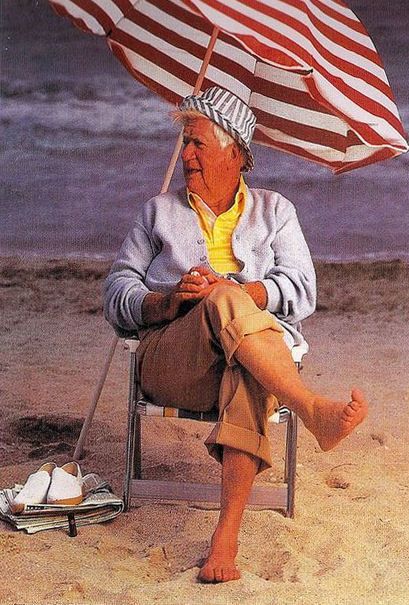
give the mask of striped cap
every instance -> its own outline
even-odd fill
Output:
[[[249,147],[254,131],[256,124],[256,117],[250,108],[240,99],[232,93],[220,87],[216,86],[208,89],[200,95],[192,95],[185,97],[179,107],[179,111],[185,111],[194,110],[198,111],[217,124],[233,137],[240,146],[244,154],[246,161],[242,171],[250,171],[254,166],[254,159]]]

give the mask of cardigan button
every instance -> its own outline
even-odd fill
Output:
[[[202,256],[201,258],[200,256],[200,261],[204,262],[205,260],[206,262],[207,258],[206,256]]]
[[[199,239],[198,238],[197,243],[201,245],[205,243],[205,240],[203,239]]]

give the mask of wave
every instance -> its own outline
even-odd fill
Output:
[[[82,148],[98,146],[110,146],[117,141],[125,142],[129,139],[144,141],[175,138],[176,131],[169,117],[170,105],[165,103],[147,91],[136,90],[128,84],[113,86],[112,81],[104,87],[105,80],[97,79],[97,83],[81,84],[69,81],[51,80],[35,86],[25,81],[2,84],[2,124],[11,131],[4,136],[10,141],[15,139],[14,128],[17,133],[23,132],[26,146],[31,142],[37,148],[61,149]]]
[[[19,79],[14,77],[10,80],[4,77],[0,79],[0,96],[7,98],[22,98],[26,97],[44,99],[44,97],[55,98],[65,95],[70,95],[80,100],[103,100],[115,103],[121,96],[125,95],[142,101],[154,97],[153,93],[132,80],[124,79],[116,79],[99,75],[88,78],[81,77],[75,78],[34,78]]]

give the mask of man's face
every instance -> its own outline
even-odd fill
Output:
[[[219,142],[215,136],[212,123],[209,119],[200,117],[188,122],[183,131],[183,139],[184,145],[182,153],[183,168],[186,184],[190,191],[197,194],[205,201],[213,201],[222,198],[225,192],[231,186],[231,182],[237,182],[240,175],[241,160],[238,156],[239,152],[236,143],[228,145],[222,149]]]

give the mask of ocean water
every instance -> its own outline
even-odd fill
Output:
[[[168,117],[170,107],[134,81],[112,56],[102,40],[77,31],[63,19],[54,15],[45,1],[4,0],[0,17],[1,33],[0,254],[108,258],[113,257],[131,224],[136,203],[159,192],[177,134]],[[409,155],[335,177],[327,169],[270,149],[254,146],[257,167],[248,179],[249,185],[276,189],[294,202],[313,256],[323,260],[379,259],[409,259]],[[385,0],[351,0],[350,4],[368,28],[384,61],[404,125],[409,128],[409,106],[407,62],[409,49],[409,13],[407,1],[394,0],[393,5]],[[171,187],[183,184],[179,165]]]

